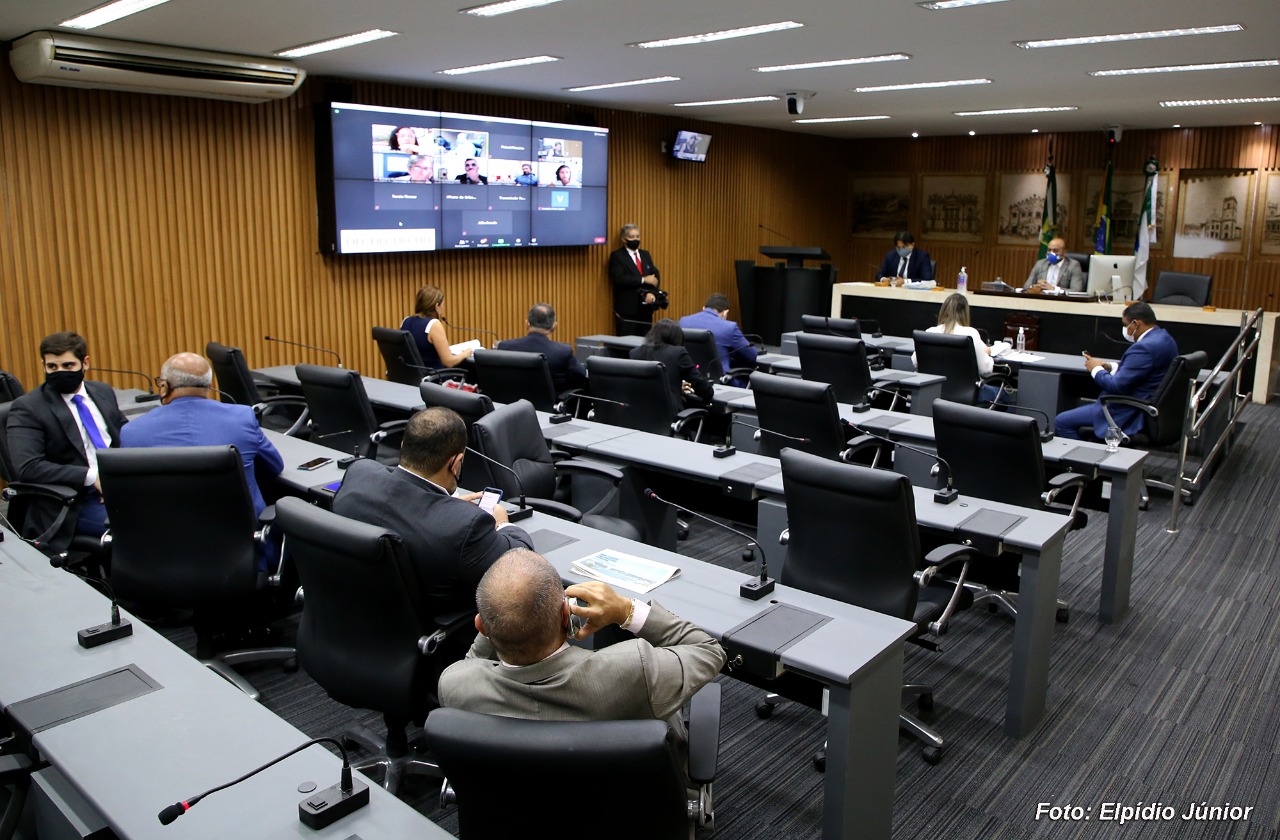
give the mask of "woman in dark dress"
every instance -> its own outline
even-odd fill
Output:
[[[665,368],[673,417],[681,410],[690,406],[685,403],[696,396],[693,404],[698,407],[711,402],[714,394],[713,383],[698,369],[684,346],[683,331],[675,320],[664,318],[657,321],[646,335],[643,343],[629,352],[630,358],[662,362]]]
[[[472,354],[470,348],[459,354],[452,353],[444,325],[444,293],[435,286],[427,285],[418,290],[415,300],[415,314],[405,318],[400,329],[410,332],[419,350],[423,365],[433,369],[456,367]]]

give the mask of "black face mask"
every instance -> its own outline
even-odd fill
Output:
[[[627,248],[633,251],[638,250],[640,246],[640,240],[636,239],[637,240],[625,240],[625,244]]]
[[[60,394],[67,395],[72,394],[79,390],[84,380],[84,369],[73,371],[59,371],[47,372],[45,376],[45,382],[51,389]]]

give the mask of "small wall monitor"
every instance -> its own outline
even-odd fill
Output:
[[[706,134],[682,130],[677,132],[676,138],[672,148],[672,155],[675,159],[701,162],[705,162],[708,148],[712,137]]]
[[[1136,259],[1134,255],[1120,256],[1093,254],[1090,258],[1087,289],[1089,293],[1113,297],[1117,299],[1132,299]]]

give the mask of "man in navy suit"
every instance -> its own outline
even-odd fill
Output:
[[[931,259],[927,253],[915,247],[913,235],[908,231],[900,231],[895,238],[895,248],[886,253],[878,273],[879,280],[894,285],[900,285],[912,281],[934,281],[934,273]]]
[[[585,367],[576,357],[570,344],[553,341],[550,337],[557,327],[556,312],[548,303],[537,303],[530,310],[527,317],[528,334],[523,337],[499,342],[496,349],[515,351],[541,353],[546,357],[556,392],[560,393],[568,389],[586,386],[587,374]]]
[[[646,335],[653,313],[661,305],[657,294],[660,282],[660,274],[648,251],[640,249],[640,229],[635,223],[622,226],[620,235],[624,245],[610,254],[608,270],[613,286],[614,310],[618,335]]]
[[[757,357],[757,350],[745,337],[737,323],[728,319],[729,301],[725,294],[717,292],[709,295],[703,311],[682,317],[679,322],[682,329],[703,329],[711,332],[717,347],[722,372],[726,373],[733,367],[753,367]]]
[[[1148,400],[1155,394],[1178,351],[1175,341],[1158,323],[1152,307],[1144,302],[1136,302],[1126,307],[1122,314],[1122,324],[1126,340],[1133,343],[1122,356],[1118,364],[1101,361],[1084,352],[1086,368],[1103,393],[1124,395]],[[1059,413],[1055,420],[1055,433],[1061,438],[1080,439],[1079,428],[1088,427],[1096,438],[1104,439],[1108,424],[1101,405],[1094,403]],[[1112,418],[1125,435],[1135,434],[1143,428],[1143,415],[1136,408],[1116,405],[1110,408]]]

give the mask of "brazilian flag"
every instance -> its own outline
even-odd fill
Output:
[[[1095,253],[1102,254],[1108,254],[1111,249],[1112,234],[1110,214],[1112,210],[1112,185],[1113,163],[1109,157],[1105,169],[1104,180],[1098,199],[1097,214],[1095,220]]]

